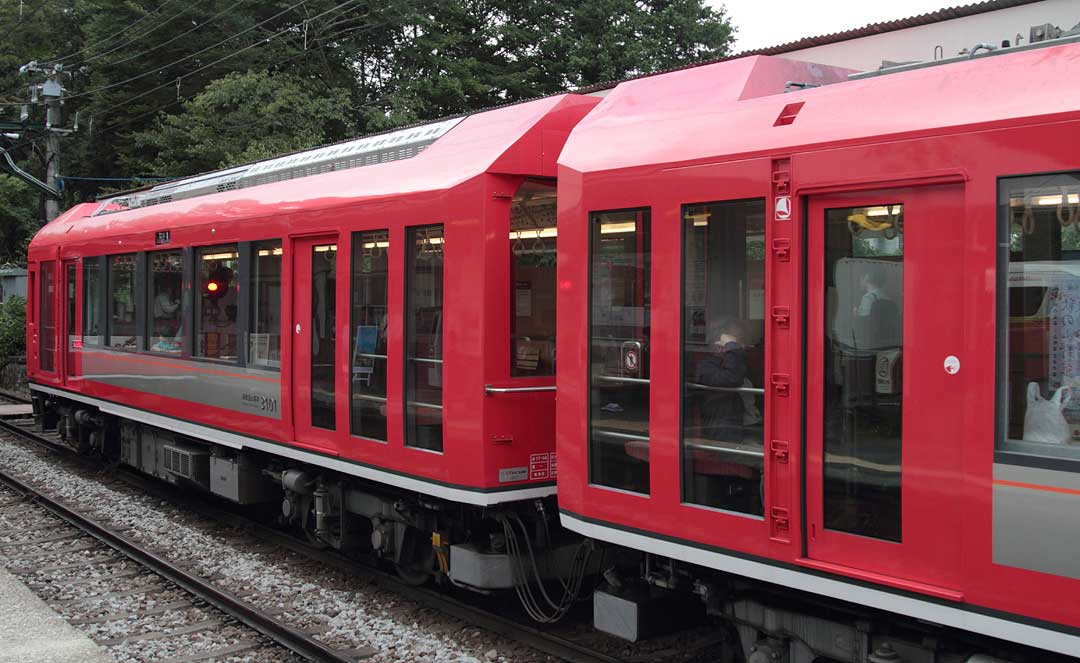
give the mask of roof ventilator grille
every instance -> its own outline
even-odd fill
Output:
[[[460,117],[439,122],[368,137],[206,174],[162,184],[148,190],[106,200],[95,215],[151,206],[169,202],[326,173],[413,158],[465,119]]]

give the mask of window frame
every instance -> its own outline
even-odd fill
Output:
[[[190,265],[183,247],[171,247],[142,252],[145,256],[144,261],[146,274],[144,292],[146,313],[144,314],[143,337],[141,352],[158,356],[170,358],[184,358],[188,356],[190,345],[187,331],[186,317],[189,311],[185,305],[185,294],[189,280]],[[179,253],[182,267],[180,284],[179,299],[180,330],[183,334],[179,352],[153,351],[152,332],[154,324],[153,305],[152,298],[154,294],[153,283],[153,256],[160,253]]]
[[[650,294],[649,309],[649,325],[651,329],[652,282],[653,272],[651,259],[652,249],[652,205],[631,206],[631,207],[590,210],[586,214],[587,264],[586,295],[586,359],[588,386],[586,405],[586,449],[587,453],[586,478],[587,485],[591,488],[596,488],[651,499],[653,486],[650,478],[647,491],[642,492],[605,484],[594,481],[593,424],[592,391],[593,350],[594,256],[593,227],[600,215],[626,213],[640,213],[648,225],[649,253],[650,257],[648,279],[648,290]],[[651,360],[653,352],[648,351],[649,399],[649,458],[647,462],[647,475],[651,474],[651,458],[653,448],[651,410],[653,402]]]
[[[81,277],[82,281],[82,322],[79,335],[83,346],[96,348],[107,347],[107,326],[106,322],[108,294],[108,280],[107,276],[108,266],[107,255],[82,257]],[[88,295],[87,290],[89,279],[87,279],[87,266],[91,264],[95,264],[99,279],[98,286],[102,295],[97,303],[95,314],[101,326],[97,335],[100,340],[96,343],[87,341],[87,323],[92,317],[88,315],[91,299]]]
[[[57,356],[57,320],[55,303],[57,286],[57,260],[42,260],[39,264],[38,275],[36,308],[38,312],[36,317],[38,328],[38,358],[37,367],[40,372],[58,375]],[[52,337],[51,347],[45,343],[45,318],[43,314],[48,310],[51,323]],[[52,297],[48,297],[46,292],[50,279],[46,278],[46,273],[50,274],[54,293]],[[45,359],[48,355],[51,367],[45,367]]]
[[[513,227],[513,204],[521,190],[530,184],[550,187],[556,194],[554,200],[556,204],[556,234],[554,240],[556,256],[558,246],[557,221],[557,178],[532,177],[522,180],[515,191],[507,216],[508,283],[507,352],[509,358],[508,375],[509,379],[514,380],[546,379],[553,380],[557,374],[557,363],[555,355],[552,356],[550,372],[531,374],[516,374],[516,355],[517,323],[516,319],[517,273],[514,245],[516,241],[529,241],[511,239],[509,234],[516,232]],[[556,264],[553,268],[553,289],[557,296],[558,281]],[[552,344],[553,350],[557,339],[557,324],[552,333]],[[557,323],[558,312],[556,304],[555,317]]]
[[[733,205],[760,202],[766,215],[764,230],[768,234],[767,205],[769,199],[765,196],[683,203],[679,207],[680,242],[679,247],[679,365],[678,369],[679,391],[678,419],[679,471],[679,505],[756,520],[763,521],[765,515],[726,509],[691,501],[688,497],[685,436],[686,388],[686,332],[687,294],[686,290],[687,246],[688,237],[685,215],[688,209],[696,206]],[[762,475],[766,493],[768,490],[766,440],[763,429],[762,444]],[[764,295],[768,297],[769,289],[768,259],[766,253],[763,269]],[[762,409],[763,424],[768,421],[768,397],[767,387]],[[765,301],[765,333],[761,339],[764,344],[768,333],[768,305]],[[763,512],[765,508],[765,500],[761,499]],[[706,322],[706,342],[708,337]],[[709,242],[706,235],[706,247]]]
[[[145,325],[145,321],[141,316],[145,316],[145,293],[140,291],[140,286],[145,279],[140,279],[140,270],[145,277],[145,252],[134,251],[114,254],[108,254],[104,256],[104,297],[103,306],[105,311],[104,322],[105,326],[104,341],[102,348],[113,351],[131,353],[141,353],[143,343],[139,337]],[[135,306],[134,333],[136,340],[134,348],[116,347],[112,346],[112,338],[114,334],[114,328],[112,310],[108,303],[112,300],[113,290],[112,266],[114,257],[133,255],[135,263],[132,290],[133,301]]]
[[[182,353],[182,358],[232,366],[245,366],[245,354],[242,348],[246,333],[246,321],[249,311],[240,308],[245,301],[241,294],[248,289],[243,287],[243,281],[247,276],[244,270],[244,254],[240,246],[246,244],[249,249],[247,253],[250,260],[250,242],[217,242],[190,246],[191,256],[190,264],[191,270],[190,290],[191,312],[190,310],[191,330],[188,353]],[[235,359],[209,357],[199,354],[198,332],[201,314],[200,269],[199,262],[200,252],[210,250],[232,251],[237,254],[237,267],[230,287],[237,287],[235,331],[237,348]]]
[[[281,372],[281,346],[286,340],[281,332],[283,303],[286,294],[284,288],[286,271],[285,242],[283,238],[268,238],[241,243],[238,276],[241,280],[237,306],[244,304],[244,322],[242,326],[242,348],[237,350],[242,366],[279,373]],[[258,258],[257,252],[265,245],[275,244],[281,252],[279,256],[279,297],[277,303],[279,346],[279,354],[276,366],[266,363],[252,364],[250,354],[250,336],[254,328],[252,317],[255,313],[257,302],[255,295],[255,284],[257,273],[255,268]]]
[[[386,283],[383,293],[386,312],[389,319],[390,303],[390,284],[393,265],[390,252],[394,245],[391,235],[391,229],[381,228],[358,230],[349,233],[349,278],[348,282],[349,304],[348,314],[349,324],[349,369],[350,373],[348,398],[349,406],[348,429],[351,438],[383,444],[388,444],[390,435],[390,417],[388,412],[383,414],[383,420],[386,430],[384,438],[360,434],[354,431],[357,417],[353,407],[355,391],[355,383],[352,375],[353,357],[356,341],[354,336],[357,325],[354,315],[355,277],[358,269],[355,261],[357,245],[363,240],[372,235],[385,234],[388,245],[384,250],[387,258]],[[391,371],[389,334],[387,334],[386,355],[381,359],[384,363],[384,370],[388,379]],[[384,407],[389,403],[389,384],[385,384],[382,396]],[[444,277],[445,275],[445,256],[444,258]],[[409,371],[406,365],[405,372]]]
[[[441,279],[443,288],[440,297],[439,350],[440,382],[444,382],[446,373],[445,364],[446,286],[446,258],[445,249],[447,238],[447,224],[443,222],[404,226],[403,257],[404,261],[403,294],[402,304],[403,326],[401,366],[403,370],[402,393],[402,401],[403,446],[407,449],[437,454],[445,454],[446,430],[445,405],[445,386],[440,386],[440,402],[441,433],[439,449],[432,449],[414,444],[414,436],[409,433],[415,426],[415,414],[411,415],[414,421],[410,427],[410,392],[415,390],[414,379],[410,378],[410,361],[417,359],[411,356],[411,346],[415,339],[412,298],[410,294],[413,284],[412,274],[416,258],[415,253],[415,242],[419,232],[436,228],[441,230],[443,258]]]
[[[1029,178],[1067,176],[1080,180],[1080,169],[1072,169],[1003,175],[999,175],[995,181],[995,238],[997,243],[995,261],[995,355],[994,425],[993,459],[995,463],[1074,473],[1080,473],[1080,457],[1039,454],[1037,448],[1025,449],[1026,444],[1023,440],[1014,440],[1008,437],[1009,397],[1008,364],[1009,340],[1009,303],[1008,280],[1010,263],[1010,243],[1011,221],[1008,204],[1001,204],[1010,183]]]

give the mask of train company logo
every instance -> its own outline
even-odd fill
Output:
[[[777,196],[775,199],[775,219],[779,221],[786,221],[791,219],[791,200],[790,196]]]

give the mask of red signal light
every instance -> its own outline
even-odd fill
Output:
[[[206,287],[209,292],[213,293],[218,291],[219,287],[218,283],[212,281],[208,282]]]

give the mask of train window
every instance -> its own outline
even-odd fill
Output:
[[[56,341],[55,304],[56,278],[54,261],[43,261],[40,266],[40,275],[39,279],[40,291],[38,302],[40,312],[38,317],[40,329],[39,340],[39,367],[41,371],[55,372],[55,351]]]
[[[529,181],[523,183],[516,194],[511,207],[509,236],[511,253],[510,349],[511,375],[516,377],[537,376],[550,376],[555,374],[556,282],[556,189],[554,181]]]
[[[276,370],[280,368],[281,332],[281,312],[282,242],[277,240],[256,243],[253,247],[253,255],[250,294],[251,292],[248,343],[248,365]]]
[[[311,287],[311,313],[310,384],[311,422],[313,426],[336,431],[336,302],[336,260],[338,248],[336,244],[320,244],[312,246],[310,279]]]
[[[896,203],[867,207],[832,209],[825,211],[825,346],[823,498],[824,525],[829,529],[891,541],[901,541],[902,376],[903,340],[903,265],[904,207]]]
[[[1018,453],[1013,459],[1036,456],[1080,460],[1080,173],[1007,178],[999,181],[998,345],[1001,356],[998,365],[998,451]]]
[[[149,278],[148,301],[150,328],[148,339],[150,351],[172,354],[181,354],[183,335],[181,295],[183,291],[183,252],[178,250],[149,253]]]
[[[108,303],[110,311],[108,337],[110,347],[136,350],[140,346],[136,320],[137,297],[136,290],[136,253],[109,256],[108,261],[109,269],[108,284],[109,290]]]
[[[763,514],[764,433],[764,390],[765,203],[764,199],[683,206],[683,249],[682,436],[683,500],[689,503],[759,516]]]
[[[195,336],[196,340],[195,353],[201,357],[231,361],[237,361],[237,343],[238,285],[237,272],[239,263],[237,245],[231,244],[197,248],[196,256]]]
[[[76,265],[68,262],[65,272],[65,307],[64,334],[66,346],[66,365],[65,370],[69,376],[73,376],[75,372],[75,355],[73,351],[76,347],[76,272]]]
[[[105,328],[103,313],[106,309],[105,286],[105,275],[103,267],[103,259],[94,257],[83,259],[83,312],[82,339],[84,345],[97,346],[103,343]]]
[[[590,352],[589,458],[591,483],[641,493],[649,493],[649,434],[650,378],[649,361],[651,269],[649,210],[631,210],[590,214],[590,263],[589,306]]]
[[[354,233],[352,240],[351,327],[352,338],[350,434],[378,440],[387,441],[386,397],[387,393],[387,337],[389,250],[390,245],[388,230]]]
[[[408,250],[406,275],[405,404],[405,445],[435,451],[443,451],[442,387],[444,374],[442,345],[444,246],[444,226],[434,226],[409,228],[406,233]]]

